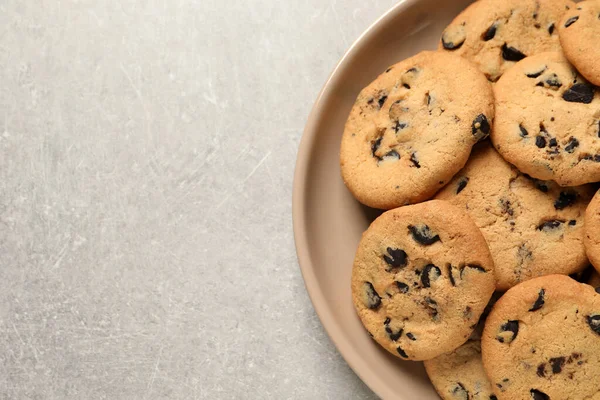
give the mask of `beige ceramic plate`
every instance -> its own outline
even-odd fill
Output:
[[[297,252],[305,283],[315,308],[328,334],[351,367],[376,394],[385,399],[438,399],[425,373],[421,363],[402,361],[379,348],[362,327],[352,305],[350,289],[351,270],[354,254],[362,232],[379,212],[362,206],[351,196],[341,180],[339,165],[339,148],[345,121],[359,91],[389,66],[424,49],[435,49],[443,28],[471,1],[467,0],[407,0],[401,2],[379,19],[356,41],[339,63],[326,83],[310,114],[300,146],[294,179],[293,200],[293,220]]]

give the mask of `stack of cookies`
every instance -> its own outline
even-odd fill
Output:
[[[360,93],[345,125],[340,156],[342,177],[349,190],[363,205],[386,210],[363,235],[356,254],[352,274],[352,291],[355,308],[368,333],[384,348],[401,359],[423,361],[433,384],[443,399],[600,399],[600,274],[600,237],[600,193],[595,194],[600,177],[600,20],[600,0],[576,3],[566,0],[478,0],[462,12],[443,32],[437,52],[423,52],[390,67]]]

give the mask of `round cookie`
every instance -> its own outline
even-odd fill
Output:
[[[363,324],[375,340],[389,352],[401,358],[413,360],[427,360],[455,349],[464,343],[472,333],[494,290],[493,263],[484,239],[479,230],[463,211],[444,201],[434,200],[428,202],[399,208],[385,212],[372,223],[361,239],[354,261],[351,286],[354,305]]]
[[[491,136],[492,141],[504,159],[515,165],[519,170],[535,178],[545,180],[553,180],[562,186],[574,186],[600,180],[600,92],[592,85],[585,81],[560,53],[542,53],[522,60],[504,74],[494,87],[496,99],[496,117]]]
[[[560,399],[600,399],[600,345],[600,295],[591,286],[579,283],[565,275],[550,275],[529,280],[518,285],[506,292],[493,308],[486,322],[482,342],[482,355],[484,367],[498,399],[533,399],[537,400]]]
[[[597,41],[600,37],[600,1],[585,1],[578,3],[576,7],[571,9],[563,16],[558,29],[560,40],[564,53],[568,59],[586,79],[596,85],[600,85],[600,48]]]
[[[476,63],[490,81],[494,82],[517,61],[532,55],[549,51],[560,51],[560,44],[556,27],[563,14],[575,5],[572,1],[556,0],[481,0],[473,3],[457,16],[445,30],[440,40],[439,49],[449,51],[462,56]]]
[[[584,216],[587,205],[593,194],[593,188],[589,185],[570,188],[562,188],[552,181],[539,181],[521,173],[499,155],[489,143],[485,142],[475,146],[471,157],[465,168],[458,173],[449,184],[437,194],[436,198],[448,201],[466,211],[483,233],[493,258],[497,290],[506,290],[522,281],[539,276],[553,274],[572,274],[583,270],[588,264],[584,246]]]
[[[431,360],[424,361],[424,364],[428,375],[437,392],[443,400],[497,400],[497,397],[493,394],[493,390],[484,370],[481,355],[481,348],[479,340],[470,340],[452,352],[441,355]]]
[[[596,270],[600,272],[600,191],[597,191],[593,198],[587,207],[585,215],[584,242],[587,255],[590,261]]]
[[[347,187],[360,202],[374,208],[388,209],[429,199],[441,187],[467,162],[472,145],[488,135],[493,117],[493,95],[491,86],[472,63],[455,55],[435,52],[422,52],[389,68],[360,93],[346,123],[341,145],[340,160],[342,176]]]

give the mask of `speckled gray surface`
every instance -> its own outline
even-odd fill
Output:
[[[296,1],[260,0],[245,1],[173,0],[5,0],[0,3],[0,369],[0,399],[200,399],[257,398],[282,399],[369,399],[375,397],[347,366],[325,334],[307,296],[295,257],[291,218],[291,187],[296,153],[304,123],[316,95],[340,56],[367,26],[393,4],[395,0]]]

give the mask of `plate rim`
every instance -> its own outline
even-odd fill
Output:
[[[351,352],[343,352],[339,349],[352,347],[349,341],[345,336],[339,324],[335,321],[324,297],[317,279],[314,273],[314,267],[308,244],[305,214],[306,214],[305,194],[307,185],[308,158],[317,136],[316,125],[322,114],[322,106],[332,94],[331,90],[332,84],[339,70],[357,53],[362,49],[367,38],[376,35],[380,27],[419,0],[400,0],[372,23],[352,44],[344,54],[327,78],[314,103],[308,116],[298,148],[292,186],[292,214],[293,232],[297,257],[306,290],[319,319],[327,334],[344,360],[359,378],[380,398],[391,398],[399,395],[388,386],[382,378],[372,372],[362,363],[358,354]]]

